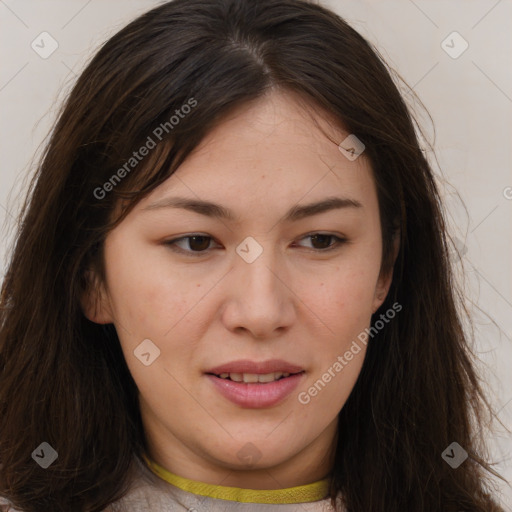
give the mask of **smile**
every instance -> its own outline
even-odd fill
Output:
[[[222,364],[206,371],[205,375],[212,384],[214,391],[237,406],[245,408],[266,408],[276,406],[285,400],[295,389],[306,373],[303,367],[280,359],[273,359],[259,362],[248,360],[238,360]]]
[[[254,383],[267,383],[277,381],[283,378],[286,378],[290,376],[290,373],[286,372],[274,372],[265,374],[241,373],[223,373],[217,376],[223,379],[228,379],[235,382]]]

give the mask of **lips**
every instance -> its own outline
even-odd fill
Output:
[[[205,373],[219,376],[226,373],[243,374],[252,374],[261,375],[280,372],[281,373],[295,374],[305,370],[301,367],[283,360],[274,359],[261,362],[256,362],[248,360],[240,360],[231,362],[209,369]]]
[[[282,360],[269,360],[260,363],[247,360],[240,360],[215,367],[205,372],[207,377],[217,390],[226,398],[238,406],[248,408],[263,408],[275,406],[284,400],[297,386],[304,376],[305,370],[301,367]]]
[[[290,373],[276,372],[272,372],[267,374],[238,373],[223,373],[217,376],[223,379],[227,379],[235,382],[254,383],[266,383],[276,381],[290,376]]]

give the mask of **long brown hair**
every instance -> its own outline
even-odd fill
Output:
[[[274,89],[297,92],[305,102],[333,117],[365,144],[378,192],[383,241],[382,271],[393,269],[392,236],[399,231],[401,244],[388,297],[372,318],[372,325],[395,301],[403,306],[403,312],[370,340],[362,371],[350,396],[339,414],[339,427],[331,477],[331,497],[340,492],[349,512],[500,511],[488,493],[481,425],[485,401],[473,363],[454,288],[445,223],[433,173],[421,149],[410,114],[379,53],[341,18],[321,6],[298,0],[177,0],[163,4],[139,17],[105,43],[80,76],[63,107],[20,214],[20,226],[0,294],[0,493],[23,511],[100,511],[126,493],[135,457],[142,460],[146,448],[139,410],[137,389],[125,363],[114,325],[96,325],[85,318],[79,302],[88,285],[87,270],[93,268],[104,278],[102,246],[106,236],[138,202],[169,177],[206,135],[229,111]],[[32,460],[31,453],[44,441],[56,449],[59,458],[45,470]],[[469,453],[469,458],[455,470],[440,455],[454,440]],[[149,137],[159,144],[144,161],[126,166],[135,151],[147,143]],[[197,103],[175,124],[168,120],[192,100]],[[125,206],[120,215],[114,216],[120,203]]]

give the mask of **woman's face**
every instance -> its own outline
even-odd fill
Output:
[[[239,109],[212,131],[175,174],[143,200],[107,238],[105,244],[106,281],[102,286],[101,307],[95,308],[86,300],[85,310],[90,320],[115,324],[126,361],[139,390],[142,417],[152,458],[173,473],[199,481],[248,488],[280,488],[304,484],[327,476],[337,425],[337,418],[359,375],[366,349],[359,336],[370,324],[371,315],[385,299],[391,276],[379,276],[382,245],[377,195],[366,154],[349,160],[297,104],[292,95],[275,93]],[[348,135],[318,117],[317,122],[340,144]],[[338,198],[338,207],[303,209],[308,205]],[[177,199],[197,205],[178,208]]]

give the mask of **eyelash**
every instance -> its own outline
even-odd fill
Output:
[[[189,235],[164,242],[165,245],[169,247],[172,251],[189,256],[196,257],[200,257],[209,253],[211,249],[203,251],[190,251],[179,248],[176,244],[177,242],[195,237],[201,237],[213,240],[213,237],[212,237],[198,233],[194,233]],[[310,249],[314,252],[323,253],[331,251],[339,247],[349,240],[330,233],[315,232],[304,236],[301,240],[305,238],[311,238],[312,236],[319,235],[327,236],[335,239],[335,243],[324,249]]]

